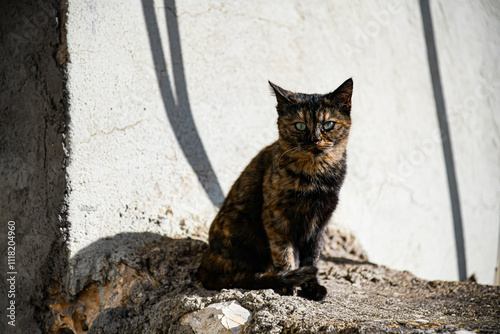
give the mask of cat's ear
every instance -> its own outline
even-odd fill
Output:
[[[281,104],[286,104],[293,103],[293,97],[294,93],[286,90],[272,83],[273,82],[268,81],[273,90],[274,94],[276,97],[279,106]]]
[[[335,103],[339,103],[349,111],[351,107],[351,100],[353,88],[353,82],[352,78],[349,78],[333,92],[325,95],[325,98],[330,101]]]

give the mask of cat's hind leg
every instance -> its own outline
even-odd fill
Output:
[[[232,261],[218,254],[207,252],[203,255],[201,264],[198,271],[198,277],[206,289],[213,290],[219,290],[225,288],[233,288],[233,275],[231,274],[233,271]]]

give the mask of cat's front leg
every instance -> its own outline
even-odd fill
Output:
[[[288,272],[297,268],[298,264],[297,251],[287,233],[283,233],[283,227],[287,223],[281,220],[283,219],[273,220],[269,219],[268,221],[264,220],[264,224],[268,238],[274,267],[277,272]],[[279,292],[284,295],[296,295],[296,287],[292,285],[282,287]]]
[[[316,266],[320,255],[323,242],[323,232],[320,232],[302,244],[299,250],[300,258],[300,267],[307,266]],[[302,293],[306,298],[317,301],[322,300],[326,297],[327,291],[326,287],[325,287],[319,283],[317,276],[314,277],[314,278],[307,281],[301,285]]]
[[[270,238],[270,245],[272,257],[275,269],[279,272],[287,272],[296,269],[297,267],[295,259],[295,251],[293,245],[289,242],[279,237]],[[284,295],[295,295],[297,288],[294,286],[282,287],[280,293]]]
[[[267,235],[271,252],[274,268],[279,271],[288,271],[298,268],[298,263],[297,251],[294,247],[290,233],[290,223],[281,211],[264,204],[262,217],[263,225]]]
[[[279,271],[288,271],[293,270],[297,268],[295,257],[296,252],[291,242],[284,240],[281,238],[275,238],[268,240],[270,241],[270,245],[272,257],[275,269]]]

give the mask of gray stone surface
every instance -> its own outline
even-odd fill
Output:
[[[66,261],[65,232],[66,226],[62,224],[63,206],[66,187],[64,165],[65,153],[63,148],[65,125],[65,108],[63,70],[56,57],[64,62],[64,49],[58,51],[60,44],[60,33],[59,0],[1,1],[0,9],[0,278],[0,333],[41,333],[41,316],[47,309],[47,286],[62,279]],[[11,271],[16,271],[15,288],[16,316],[15,327],[7,325],[6,303],[13,299],[7,298],[5,275]],[[7,270],[7,225],[10,220],[15,222],[16,261],[14,270]]]
[[[251,318],[243,329],[243,333],[416,333],[453,333],[457,331],[478,331],[492,333],[500,331],[500,288],[472,283],[428,281],[420,279],[408,272],[397,271],[368,262],[364,253],[351,235],[345,235],[340,229],[330,229],[328,237],[331,247],[325,248],[319,268],[320,281],[328,288],[328,297],[322,302],[309,301],[299,296],[282,296],[271,290],[250,291],[235,289],[212,291],[204,290],[195,276],[206,243],[202,241],[193,239],[175,239],[149,234],[125,234],[118,237],[100,240],[93,250],[94,257],[83,261],[85,254],[80,254],[82,267],[97,269],[109,279],[104,283],[88,281],[87,286],[71,297],[69,311],[85,305],[87,311],[92,310],[88,299],[92,284],[96,284],[102,292],[102,298],[96,294],[93,298],[107,301],[119,295],[120,299],[92,314],[83,312],[84,326],[71,321],[53,323],[52,334],[67,328],[74,333],[194,333],[193,326],[185,321],[187,317],[214,304],[236,301],[244,308],[251,312]],[[112,248],[105,244],[115,245],[115,253],[124,255],[124,262],[109,255]],[[140,269],[124,270],[125,262]],[[76,319],[75,315],[63,310],[67,319]],[[135,252],[123,251],[135,244],[138,248]],[[141,245],[131,240],[144,240]],[[81,274],[90,272],[80,269]],[[60,298],[56,303],[64,304]],[[82,327],[89,328],[82,332]]]

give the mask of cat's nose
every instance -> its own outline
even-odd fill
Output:
[[[321,132],[317,129],[315,129],[311,134],[310,133],[311,137],[312,142],[316,144],[322,141]]]
[[[313,143],[317,143],[316,144],[322,141],[322,138],[319,136],[314,136],[312,139]]]

